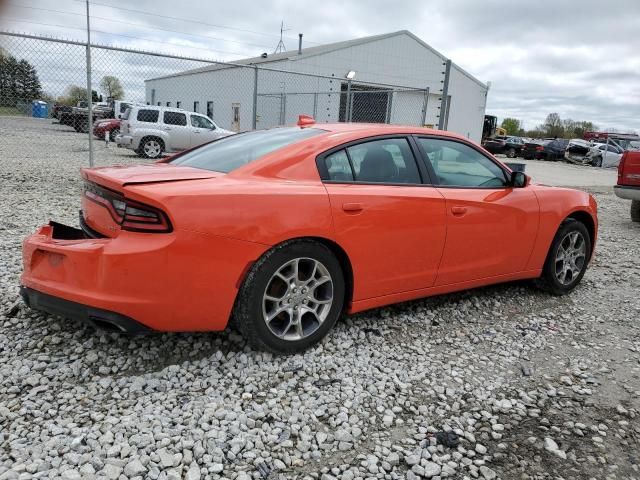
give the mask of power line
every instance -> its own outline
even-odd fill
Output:
[[[213,40],[250,46],[257,47],[263,50],[268,49],[264,45],[245,42],[223,38],[200,34],[196,34],[180,31],[162,28],[155,26],[150,26],[138,23],[130,22],[92,15],[91,18],[110,22],[134,26],[150,30],[156,30],[173,33],[190,36],[205,38]],[[39,7],[21,5],[9,2],[11,3],[8,4],[19,8],[37,10],[54,13],[84,17],[86,16],[80,13],[70,12]]]
[[[92,28],[92,32],[102,33],[102,34],[133,39],[143,41],[167,45],[176,48],[186,48],[205,51],[247,57],[246,53],[224,51],[208,48],[198,47],[165,42],[158,40],[151,40],[140,37],[122,34],[118,34],[95,29]],[[75,27],[64,25],[31,21],[5,17],[4,19],[12,22],[33,24],[42,26],[64,28],[75,30],[86,31],[86,28]]]
[[[245,33],[248,33],[270,37],[279,37],[279,35],[256,31],[247,29],[243,29],[205,22],[198,20],[186,18],[163,15],[146,11],[111,5],[92,1],[90,4],[129,12],[157,17],[175,21],[180,21],[204,25],[211,27],[237,31]],[[86,0],[72,0],[72,1],[84,3]],[[292,40],[297,40],[295,37],[286,37]],[[314,44],[318,44],[320,43],[308,41],[308,43]]]

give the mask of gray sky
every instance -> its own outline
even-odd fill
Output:
[[[313,2],[286,0],[241,0],[218,2],[191,0],[138,0],[134,2],[95,0],[92,6],[94,40],[102,43],[214,59],[231,60],[273,51],[278,41],[280,21],[285,21],[285,44],[288,49],[297,49],[297,32],[303,32],[306,46],[406,29],[411,31],[484,82],[491,81],[487,113],[520,118],[528,129],[542,122],[547,113],[556,112],[563,118],[592,121],[601,128],[612,127],[622,130],[640,130],[640,0],[576,1],[417,0],[404,2],[332,0]],[[0,28],[9,30],[84,40],[84,0],[6,0],[1,15]],[[51,60],[47,68],[70,69],[76,58],[75,54],[48,51]],[[135,66],[136,61],[122,57],[117,61]],[[52,78],[52,89],[63,88]],[[183,65],[174,64],[171,68],[183,69]],[[166,16],[144,15],[140,11]],[[7,44],[11,51],[17,45]]]

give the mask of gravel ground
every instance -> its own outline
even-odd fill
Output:
[[[86,163],[86,137],[48,122],[0,118],[0,478],[125,479],[250,479],[310,478],[317,479],[395,478],[640,479],[640,241],[640,226],[629,222],[628,203],[615,198],[609,186],[593,187],[600,205],[601,226],[596,258],[578,290],[559,299],[538,291],[525,282],[496,286],[369,311],[343,320],[321,344],[302,355],[278,357],[249,350],[238,333],[204,334],[165,334],[134,338],[94,332],[70,321],[14,306],[18,293],[21,239],[50,218],[75,224],[79,202],[79,167]],[[106,150],[100,143],[99,164],[138,162],[128,151]]]

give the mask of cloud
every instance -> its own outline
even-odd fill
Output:
[[[408,29],[483,81],[492,81],[486,110],[501,117],[516,116],[530,128],[542,122],[548,113],[555,111],[563,118],[592,121],[601,127],[613,127],[623,130],[640,130],[640,41],[637,31],[640,15],[637,0],[562,2],[543,0],[532,2],[505,2],[501,0],[437,0],[415,0],[390,3],[386,0],[372,0],[366,3],[352,1],[294,2],[287,0],[216,2],[181,2],[178,9],[173,1],[139,0],[134,3],[97,0],[92,5],[94,40],[104,43],[218,60],[232,60],[273,51],[279,39],[280,20],[285,21],[285,45],[290,49],[297,49],[297,32],[303,32],[305,46],[331,42],[403,29]],[[70,7],[62,13],[60,3],[54,0],[27,0],[20,3],[8,2],[2,14],[4,28],[84,40],[84,3],[70,1]],[[111,69],[132,78],[129,88],[139,88],[132,77],[164,69],[166,73],[192,68],[185,63],[156,60],[145,65],[139,57],[126,58],[114,56]],[[69,75],[66,63],[57,76]],[[133,10],[155,13],[162,16],[144,15]]]

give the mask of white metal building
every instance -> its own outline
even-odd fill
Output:
[[[423,124],[456,132],[477,141],[481,139],[488,87],[407,30],[290,51],[237,61],[233,65],[216,64],[167,76],[146,80],[146,101],[151,104],[172,106],[207,114],[223,127],[238,130],[267,127],[295,122],[299,114],[312,114],[318,122],[353,121],[367,121],[414,125]],[[349,82],[347,75],[350,71],[353,77]]]

